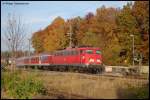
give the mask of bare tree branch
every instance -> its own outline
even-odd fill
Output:
[[[7,24],[5,32],[5,41],[6,45],[8,48],[12,53],[12,57],[16,57],[17,51],[21,50],[22,48],[25,44],[25,42],[24,44],[25,40],[26,34],[25,33],[26,31],[25,26],[20,17],[18,18],[14,15],[8,14]]]

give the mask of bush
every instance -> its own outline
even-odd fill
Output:
[[[46,90],[43,85],[41,81],[36,81],[32,75],[28,76],[26,77],[28,78],[22,79],[21,80],[21,76],[20,72],[11,73],[7,72],[3,72],[2,75],[2,83],[1,87],[6,90],[6,91],[10,97],[22,99],[29,99],[33,97],[34,95],[41,94],[46,94]]]
[[[129,91],[132,96],[131,96],[128,98],[135,99],[148,99],[149,97],[149,84],[145,85],[147,86],[139,87],[130,87],[128,91]]]

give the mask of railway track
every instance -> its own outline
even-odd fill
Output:
[[[54,91],[51,90],[48,92],[50,95],[54,95],[55,96],[59,99],[92,99],[94,97],[90,97],[77,94],[67,92],[61,91]]]
[[[70,72],[62,71],[64,72],[57,71],[43,70],[40,69],[39,71],[39,69],[37,70],[35,71],[41,72],[51,72],[52,75],[52,73],[55,74],[55,72],[60,73],[78,73],[84,75],[90,75],[98,77],[98,76],[101,77],[113,78],[126,79],[135,79],[144,80],[148,80],[148,77],[145,77],[137,75],[129,75],[125,76],[119,73],[120,74],[116,73],[108,73],[96,74],[88,73],[74,72]],[[27,71],[36,72],[34,71],[36,70],[25,69],[23,70]]]
[[[110,74],[100,74],[96,76],[101,76],[112,77],[116,78],[129,79],[140,79],[147,80],[149,78],[137,75],[127,75],[125,76],[121,74],[117,74],[111,73],[113,74],[108,73]]]
[[[33,97],[33,99],[92,99],[95,97],[90,97],[77,94],[67,92],[54,90],[48,90],[48,95],[44,95],[38,96]]]

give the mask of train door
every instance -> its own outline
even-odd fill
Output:
[[[80,64],[83,64],[85,59],[84,50],[79,50],[79,57],[80,61],[79,59]]]

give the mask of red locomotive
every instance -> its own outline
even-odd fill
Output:
[[[102,66],[102,57],[101,50],[99,48],[89,47],[82,47],[78,48],[70,48],[63,50],[57,51],[50,54],[42,54],[35,56],[26,57],[18,58],[16,61],[16,65],[21,67],[22,66],[30,67],[29,66],[35,67],[35,66],[39,68],[53,69],[62,70],[62,69],[66,70],[71,69],[75,69],[79,70],[80,69],[93,71],[93,70],[98,72],[102,71],[103,67]]]

